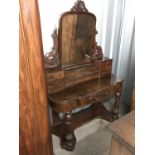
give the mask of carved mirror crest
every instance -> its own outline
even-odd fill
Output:
[[[62,69],[67,69],[80,66],[83,65],[87,65],[92,63],[94,59],[97,59],[102,58],[102,51],[101,47],[96,45],[96,18],[94,14],[90,13],[86,7],[85,6],[84,2],[80,0],[77,0],[71,10],[62,14],[62,15],[59,22],[59,26],[58,33],[56,29],[53,34],[54,48],[53,46],[52,51],[45,56],[46,68],[54,67],[58,67]]]

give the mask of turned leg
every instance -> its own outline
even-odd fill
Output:
[[[119,110],[119,106],[121,94],[122,93],[118,92],[115,94],[115,100],[113,112],[114,116],[113,117],[114,120],[118,119]]]
[[[76,139],[74,134],[72,122],[72,116],[71,112],[67,112],[66,114],[65,112],[64,120],[64,124],[63,135],[62,135],[63,137],[61,139],[61,144],[62,148],[66,149],[67,150],[71,151],[73,150],[76,143]]]

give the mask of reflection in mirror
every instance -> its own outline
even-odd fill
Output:
[[[62,65],[63,67],[68,66],[76,65],[85,63],[89,63],[93,54],[95,31],[95,27],[96,19],[92,16],[88,14],[79,14],[73,13],[75,14],[68,14],[63,16],[61,25],[62,33],[61,39],[62,43],[61,45],[62,59]]]

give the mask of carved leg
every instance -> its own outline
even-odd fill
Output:
[[[114,116],[113,117],[114,120],[118,119],[119,110],[119,106],[121,94],[122,93],[118,92],[115,94],[115,100],[113,112]]]
[[[71,151],[73,150],[76,143],[76,139],[73,131],[72,121],[72,117],[71,112],[67,112],[66,114],[65,112],[64,121],[64,129],[63,136],[61,140],[61,147],[67,150]]]

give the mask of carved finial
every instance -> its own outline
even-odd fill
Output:
[[[84,1],[80,0],[77,0],[74,5],[72,9],[70,10],[73,11],[84,12],[88,12],[88,10],[85,5]]]

